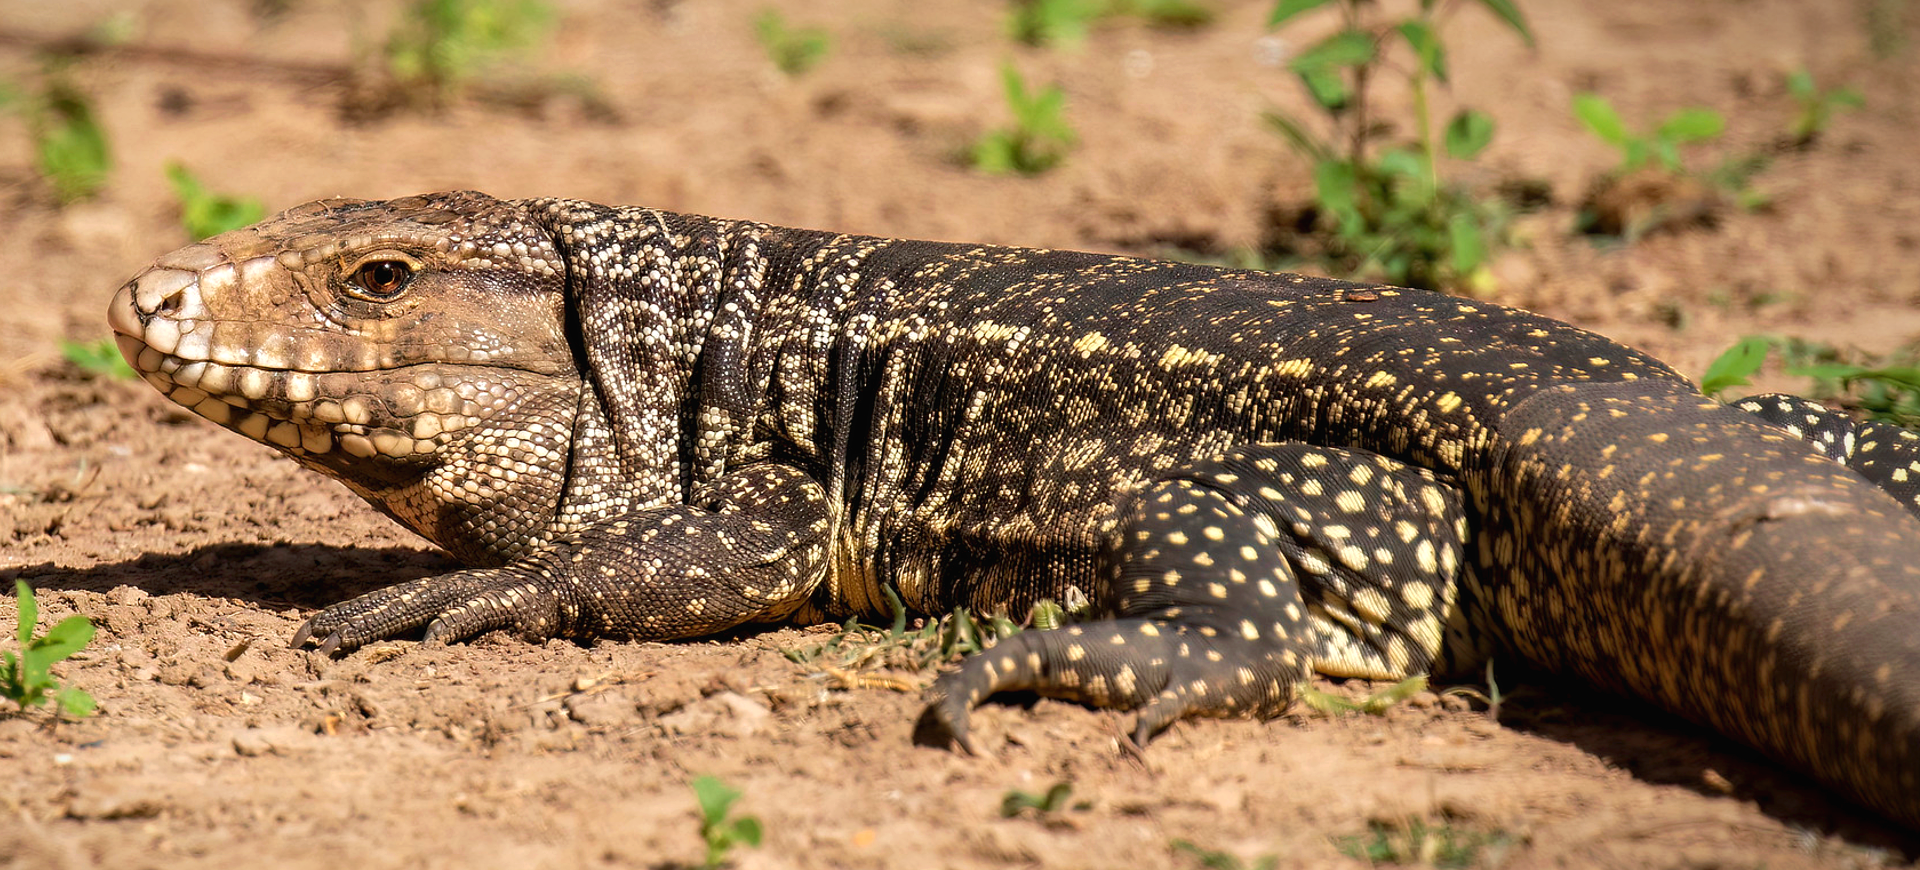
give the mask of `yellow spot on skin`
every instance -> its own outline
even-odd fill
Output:
[[[1397,379],[1391,373],[1384,371],[1376,371],[1367,379],[1365,386],[1372,388],[1379,388],[1390,387],[1397,383]]]
[[[1290,359],[1277,362],[1273,370],[1276,375],[1287,377],[1304,377],[1313,370],[1313,361],[1309,359]]]
[[[1213,597],[1223,599],[1227,597],[1228,591],[1225,585],[1218,583],[1213,583],[1208,586],[1209,594]]]
[[[1153,623],[1145,623],[1140,626],[1139,630],[1142,635],[1148,637],[1158,637],[1160,634],[1159,629]]]
[[[1450,391],[1442,394],[1435,399],[1435,405],[1442,413],[1451,413],[1460,407],[1464,401],[1456,394]]]
[[[1172,544],[1177,545],[1183,545],[1187,543],[1189,539],[1183,531],[1175,531],[1167,534],[1167,541]]]
[[[1248,640],[1258,640],[1260,636],[1256,627],[1251,621],[1243,620],[1240,626],[1240,630],[1242,637]]]
[[[1667,443],[1667,433],[1663,432],[1657,432],[1647,436],[1647,440],[1657,444],[1663,444]]]
[[[1067,660],[1076,662],[1085,658],[1086,654],[1085,648],[1079,644],[1072,644],[1067,647]]]
[[[1220,541],[1224,540],[1224,532],[1220,527],[1214,526],[1208,526],[1203,529],[1203,536],[1212,541]]]
[[[1084,355],[1095,353],[1106,348],[1109,343],[1107,339],[1103,334],[1096,332],[1088,332],[1075,341],[1073,345],[1074,350]]]
[[[1353,606],[1360,616],[1370,622],[1381,624],[1386,622],[1391,613],[1390,606],[1384,595],[1373,589],[1363,589],[1356,592],[1352,599]]]
[[[1263,596],[1270,597],[1276,597],[1278,594],[1277,588],[1271,581],[1263,579],[1256,585]]]
[[[1427,573],[1438,573],[1439,567],[1434,546],[1430,540],[1423,540],[1416,546],[1416,559],[1421,569]]]

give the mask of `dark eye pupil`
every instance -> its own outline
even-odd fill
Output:
[[[404,264],[392,261],[377,261],[361,266],[357,275],[358,283],[366,290],[371,293],[384,296],[396,294],[403,288],[410,273]]]

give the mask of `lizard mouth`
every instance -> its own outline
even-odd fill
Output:
[[[184,342],[178,338],[208,324],[205,320],[181,316],[187,312],[141,313],[134,298],[137,281],[119,291],[109,308],[108,320],[123,358],[152,386],[174,402],[223,427],[298,457],[402,459],[435,451],[442,434],[474,424],[475,403],[428,365],[408,376],[393,370],[354,372],[308,372],[187,358],[175,352]],[[154,339],[173,339],[171,351],[155,346]]]
[[[341,401],[316,399],[319,376],[308,373],[281,371],[187,359],[158,351],[140,338],[122,333],[115,336],[121,353],[141,377],[172,401],[225,428],[296,455],[324,455],[337,449],[364,458],[431,452],[432,441],[411,438],[389,428],[375,425],[372,403],[361,397]]]

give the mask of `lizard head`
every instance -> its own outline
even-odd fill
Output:
[[[501,544],[457,541],[489,501],[524,499],[564,477],[566,430],[581,380],[567,334],[564,293],[566,267],[545,229],[516,204],[473,193],[447,193],[382,202],[336,199],[301,205],[254,226],[223,234],[164,256],[116,292],[108,316],[123,355],[150,384],[195,413],[338,478],[398,519],[464,557]]]

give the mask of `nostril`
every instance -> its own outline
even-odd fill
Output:
[[[174,319],[182,316],[186,310],[193,307],[198,277],[196,273],[170,268],[155,268],[135,279],[132,289],[133,304],[143,319]]]
[[[186,304],[186,288],[183,287],[161,297],[154,309],[154,314],[166,317],[176,317]]]

